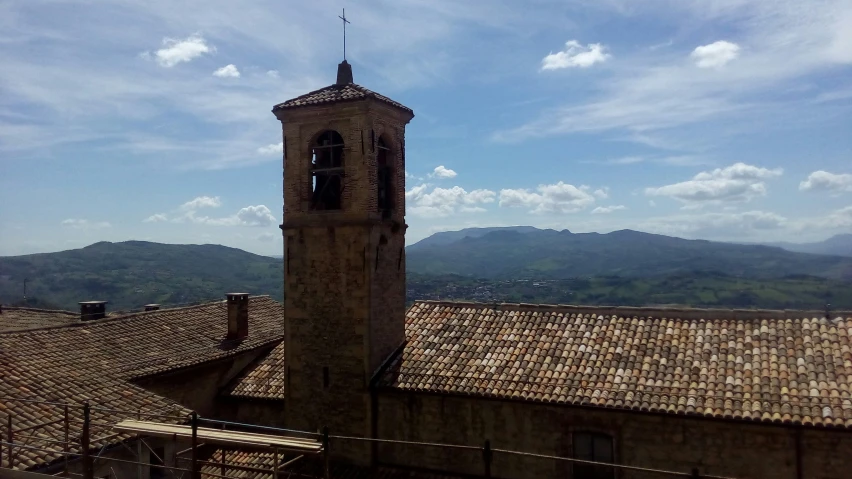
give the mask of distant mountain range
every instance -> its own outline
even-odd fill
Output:
[[[36,254],[0,258],[0,301],[4,304],[21,304],[25,279],[29,305],[76,310],[78,301],[97,300],[109,301],[108,311],[137,309],[148,303],[177,304],[223,299],[227,292],[249,292],[253,294],[267,294],[279,300],[283,297],[283,273],[281,260],[253,254],[239,249],[216,245],[176,245],[137,241],[117,242],[99,242],[83,248],[52,253]]]
[[[556,280],[596,277],[604,282],[594,283],[581,299],[598,304],[638,302],[634,299],[651,297],[642,292],[656,284],[662,289],[694,283],[691,290],[679,295],[681,301],[707,296],[706,288],[738,288],[741,280],[792,280],[766,291],[788,299],[795,293],[808,305],[836,290],[845,290],[845,282],[852,280],[852,257],[834,256],[789,251],[781,247],[803,251],[848,253],[852,235],[841,235],[820,243],[804,244],[748,245],[684,239],[625,230],[605,234],[547,230],[523,226],[504,228],[479,228],[435,234],[407,248],[407,269],[421,286],[409,285],[410,295],[439,291],[441,286],[421,287],[444,281],[438,275],[453,274],[496,281],[525,279]],[[219,245],[176,245],[136,241],[114,243],[99,242],[82,249],[0,258],[0,304],[22,304],[25,281],[28,305],[76,310],[78,301],[106,300],[110,311],[136,309],[148,303],[181,304],[220,299],[228,292],[243,291],[283,299],[282,260]],[[718,299],[713,304],[789,304],[780,300],[773,302]],[[612,285],[619,285],[618,296],[608,290]],[[573,283],[578,295],[584,291]],[[689,278],[708,280],[696,283]],[[828,279],[813,281],[814,276]],[[555,298],[541,295],[545,301]],[[721,281],[722,276],[733,279]]]
[[[805,253],[834,255],[852,257],[852,234],[838,234],[820,242],[806,243],[777,242],[773,243],[762,243],[765,245],[778,247],[789,251]]]
[[[748,278],[779,278],[797,275],[808,275],[835,279],[852,280],[852,258],[792,252],[777,246],[737,244],[702,240],[690,240],[629,230],[621,230],[606,234],[545,230],[522,226],[503,228],[479,228],[435,234],[407,248],[407,266],[410,271],[423,274],[456,274],[485,278],[511,279],[524,278],[551,279],[598,276],[642,277],[707,271]],[[834,245],[845,241],[842,235],[822,243]],[[817,246],[798,245],[817,251]]]

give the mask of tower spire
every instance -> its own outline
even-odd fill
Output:
[[[345,8],[343,8],[343,12],[342,16],[337,16],[342,20],[343,24],[343,57],[344,63],[346,60],[346,24],[352,23],[346,19],[345,14]]]

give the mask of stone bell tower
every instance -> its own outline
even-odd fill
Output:
[[[369,383],[378,368],[405,340],[405,157],[404,127],[415,116],[409,108],[353,83],[352,67],[345,60],[339,65],[336,83],[277,105],[272,110],[283,126],[284,162],[284,201],[283,224],[285,268],[286,418],[289,427],[314,431],[326,425],[332,433],[370,437],[372,420]],[[335,452],[354,458],[369,459],[369,447],[363,444],[335,445]]]

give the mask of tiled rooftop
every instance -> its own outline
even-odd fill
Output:
[[[411,109],[389,98],[354,83],[349,83],[341,85],[335,84],[308,93],[284,102],[275,106],[273,110],[277,110],[334,103],[339,102],[360,100],[368,98],[372,98],[408,112],[412,113]]]
[[[55,326],[67,325],[80,322],[80,312],[75,313],[68,311],[39,309],[35,308],[2,306],[0,314],[0,332],[34,329]]]
[[[241,375],[236,378],[228,388],[228,392],[231,396],[252,398],[285,399],[285,343],[281,342],[255,364],[247,368]]]
[[[28,427],[61,418],[61,413],[55,407],[9,401],[10,397],[59,402],[81,403],[87,399],[111,409],[136,411],[140,409],[166,411],[181,409],[177,404],[133,385],[130,380],[136,378],[207,362],[280,341],[283,333],[283,306],[265,295],[249,299],[249,337],[241,341],[224,340],[227,328],[227,304],[223,301],[188,307],[138,313],[65,326],[0,334],[0,412],[11,412],[20,427]],[[39,461],[52,460],[49,455],[28,457],[28,467]]]
[[[422,301],[411,305],[406,317],[407,345],[381,378],[378,385],[408,391],[425,391],[634,410],[825,427],[852,427],[852,314],[843,313],[830,320],[817,312],[702,310],[664,310],[534,305],[495,305]]]
[[[372,468],[357,466],[336,462],[331,462],[329,466],[329,474],[332,479],[443,479],[449,476],[419,472],[387,467]],[[280,471],[279,476],[293,478],[324,478],[321,458],[307,456]],[[264,452],[257,452],[235,451],[229,450],[226,454],[226,464],[267,469],[271,468],[274,462],[272,453]],[[269,473],[231,469],[226,469],[224,476],[228,477],[250,479],[265,479],[270,477]],[[221,475],[222,471],[220,466],[204,465],[201,469],[202,474],[217,474]],[[203,460],[216,463],[221,463],[221,450],[214,450]],[[280,456],[279,463],[291,459]]]

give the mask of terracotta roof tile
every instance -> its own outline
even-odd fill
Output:
[[[265,295],[249,299],[249,337],[241,341],[229,341],[224,339],[227,328],[227,306],[224,301],[183,308],[165,309],[74,324],[70,326],[4,333],[0,334],[0,411],[12,413],[17,428],[34,426],[61,418],[63,413],[57,407],[14,401],[9,398],[22,398],[76,404],[89,400],[91,404],[122,411],[185,411],[176,403],[133,385],[132,379],[215,360],[280,341],[283,333],[283,306]],[[29,451],[23,454],[19,469],[56,460],[59,456]],[[107,416],[100,421],[114,422],[122,418]],[[74,407],[71,415],[81,415],[80,408]],[[44,429],[46,434],[62,425],[57,425]],[[55,439],[59,432],[52,431]]]
[[[0,332],[34,329],[72,324],[80,322],[80,313],[76,313],[68,311],[39,309],[35,308],[2,306],[2,312],[0,312]]]
[[[285,360],[285,345],[283,341],[254,365],[247,368],[227,388],[228,394],[239,397],[246,397],[276,399],[285,399],[285,390],[286,368],[284,364]]]
[[[431,473],[418,472],[386,467],[373,468],[353,465],[332,461],[329,465],[329,475],[333,479],[444,479],[448,476]],[[238,451],[228,450],[225,456],[226,464],[247,467],[270,469],[274,463],[273,453]],[[294,478],[314,478],[319,479],[324,477],[321,459],[313,457],[305,457],[280,471],[280,476]],[[226,469],[224,475],[228,477],[250,479],[264,479],[271,477],[269,473],[231,469]],[[211,451],[203,460],[216,463],[221,463],[221,450],[217,449]],[[202,465],[201,474],[222,474],[221,466],[207,465]],[[282,463],[293,458],[280,456],[278,460]]]
[[[616,308],[589,308],[548,305],[492,305],[461,303],[417,302],[409,308],[406,319],[407,345],[378,381],[381,386],[414,391],[433,391],[571,404],[583,404],[624,409],[834,427],[852,427],[852,314],[830,320],[815,313],[797,314],[790,312],[741,311],[667,310]]]
[[[273,107],[273,111],[278,110],[343,102],[360,100],[372,98],[410,113],[413,113],[411,109],[389,98],[354,83],[349,83],[341,85],[335,84],[308,93],[286,101]]]

